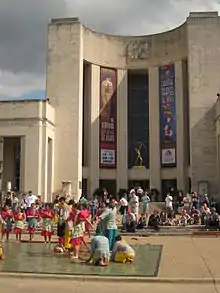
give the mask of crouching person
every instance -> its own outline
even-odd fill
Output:
[[[127,262],[131,263],[134,261],[135,255],[133,248],[124,241],[123,241],[121,236],[119,234],[116,238],[116,240],[111,256],[111,261],[119,263],[127,263]]]
[[[94,265],[104,266],[107,266],[109,263],[110,256],[109,245],[109,241],[107,237],[105,237],[99,228],[97,228],[96,233],[96,235],[92,238],[91,242],[91,246],[90,257],[86,262],[91,262],[91,260]]]

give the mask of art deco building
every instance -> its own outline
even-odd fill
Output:
[[[2,171],[2,188],[6,188],[6,182],[10,181],[22,190],[30,189],[50,200],[53,193],[61,188],[61,182],[70,182],[72,195],[78,198],[83,190],[90,195],[99,187],[107,187],[112,194],[139,184],[144,188],[158,189],[161,200],[171,186],[186,191],[192,189],[200,192],[206,191],[215,196],[219,194],[220,189],[219,134],[219,121],[220,107],[216,95],[220,88],[220,19],[217,12],[191,13],[184,24],[168,32],[138,37],[109,35],[94,31],[82,25],[78,19],[54,19],[50,22],[48,32],[47,73],[47,84],[46,89],[48,101],[0,102],[0,133],[3,137],[1,151],[3,164]]]

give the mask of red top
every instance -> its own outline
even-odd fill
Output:
[[[27,213],[27,217],[33,217],[37,219],[39,218],[39,211],[35,209],[32,209],[32,208],[28,210]]]
[[[78,215],[76,220],[76,224],[80,224],[79,223],[86,220],[85,214],[84,216],[82,212],[83,211],[77,211],[71,210],[73,211],[70,211],[69,219],[73,221],[74,223],[75,219],[77,213]]]
[[[13,212],[11,210],[5,211],[3,210],[1,213],[1,215],[4,220],[13,218]]]
[[[81,215],[83,215],[87,220],[90,216],[90,211],[87,209],[85,209],[81,211]]]
[[[24,213],[20,212],[15,212],[14,217],[14,219],[18,221],[18,220],[22,221],[26,219],[26,217]]]
[[[47,218],[52,219],[54,216],[54,211],[52,210],[42,210],[41,213],[41,217],[43,218]]]

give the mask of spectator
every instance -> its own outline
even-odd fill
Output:
[[[131,211],[134,215],[135,213],[136,218],[136,222],[138,220],[139,206],[139,198],[136,194],[134,189],[133,188],[130,192],[130,203]]]
[[[193,206],[189,214],[191,218],[191,224],[195,224],[193,225],[199,224],[200,217],[200,213],[198,209],[195,208],[195,206]]]
[[[206,225],[208,228],[215,229],[219,229],[219,217],[218,213],[217,213],[215,208],[211,208],[211,212],[207,220]]]
[[[136,229],[137,223],[135,214],[131,212],[133,211],[129,210],[131,209],[127,209],[126,220],[126,231],[128,232],[132,232],[134,233]]]
[[[147,226],[147,219],[145,214],[141,214],[141,216],[139,220],[137,225],[137,229],[145,229]]]
[[[153,214],[150,215],[148,225],[149,227],[155,229],[153,230],[159,231],[160,219],[159,212],[156,208],[153,213]]]
[[[165,199],[166,212],[168,216],[168,218],[172,218],[173,204],[173,197],[169,194],[171,193],[168,193]]]

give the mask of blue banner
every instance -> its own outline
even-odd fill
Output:
[[[159,69],[159,84],[160,106],[160,133],[161,155],[161,162],[163,166],[176,166],[176,116],[175,93],[175,64],[168,64],[170,65],[161,66]]]

